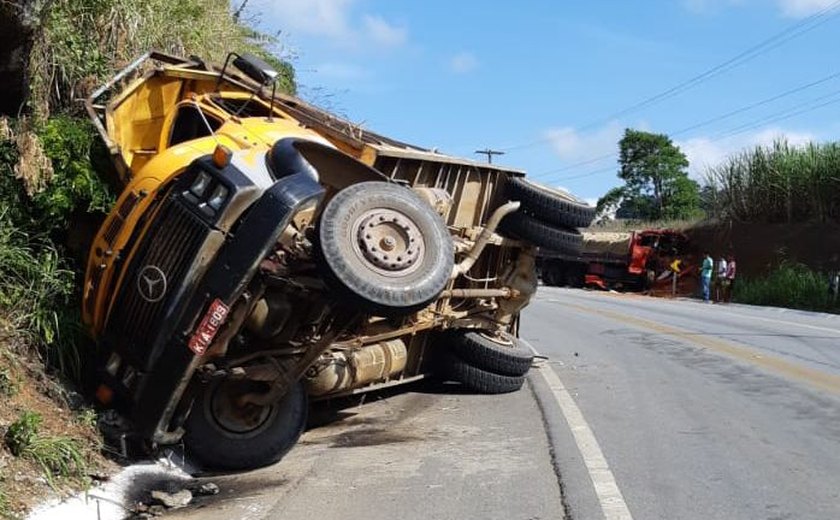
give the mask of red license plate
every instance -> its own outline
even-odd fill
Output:
[[[229,312],[229,307],[224,304],[221,300],[215,299],[209,307],[202,320],[188,344],[189,349],[199,356],[203,355],[209,347],[217,333],[219,329],[224,323]]]

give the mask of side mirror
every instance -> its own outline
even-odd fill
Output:
[[[273,83],[278,76],[278,72],[272,68],[269,64],[260,58],[252,54],[247,53],[243,55],[236,55],[233,65],[251,79],[263,86]]]

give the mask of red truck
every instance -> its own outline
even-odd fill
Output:
[[[669,282],[671,278],[671,263],[678,258],[682,263],[681,272],[686,272],[685,256],[688,248],[688,239],[682,232],[666,229],[658,230],[649,230],[625,232],[611,232],[599,231],[583,233],[583,246],[579,253],[573,254],[562,251],[540,251],[538,267],[543,283],[550,286],[595,287],[620,290],[641,291]]]

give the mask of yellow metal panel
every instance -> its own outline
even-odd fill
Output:
[[[158,141],[167,110],[176,103],[180,94],[182,82],[161,76],[156,76],[148,79],[111,111],[108,121],[109,133],[119,147],[126,164],[131,165],[133,174],[137,172],[134,161],[135,153],[156,152]],[[136,166],[142,166],[147,160],[144,156]]]

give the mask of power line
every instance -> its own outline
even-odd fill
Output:
[[[684,128],[671,134],[673,136],[681,135],[688,132],[731,117],[768,104],[783,98],[827,82],[833,79],[840,77],[840,72],[838,72],[801,86],[786,91],[774,96],[762,100],[710,119]]]
[[[676,96],[696,86],[725,73],[777,48],[782,45],[811,31],[838,15],[840,11],[832,13],[840,4],[840,0],[837,0],[823,9],[752,46],[733,57],[719,64],[676,85],[626,108],[613,113],[606,117],[589,123],[579,128],[579,132],[601,125],[625,115],[653,105]],[[528,143],[502,148],[506,151],[512,151],[526,148],[550,141],[550,138],[543,138]]]
[[[814,105],[814,103],[831,97],[840,95],[840,91],[836,91],[831,94],[814,99],[761,119],[755,122],[740,126],[725,132],[711,139],[710,142],[715,142],[744,133],[764,125],[789,119],[836,103],[840,103],[840,97],[821,103]],[[580,174],[556,179],[556,181],[566,181],[589,177],[604,173],[617,171],[617,167],[611,167]],[[808,108],[797,109],[804,106]]]
[[[792,118],[799,115],[813,111],[836,102],[840,102],[840,98],[835,99],[827,102],[814,105],[814,103],[840,95],[840,90],[828,94],[794,106],[790,108],[759,120],[736,127],[711,140],[712,142],[728,138],[760,127],[769,124]],[[799,109],[806,106],[808,108]]]
[[[668,134],[672,136],[678,136],[697,129],[765,105],[840,77],[840,72],[838,72],[788,90],[776,95],[772,96],[701,122],[689,126]],[[610,158],[616,158],[619,154],[614,152],[555,169],[542,172],[531,178],[540,178],[604,160]],[[827,96],[819,97],[771,115],[765,119],[769,119],[834,95],[839,92],[833,92]],[[766,124],[764,119],[760,119],[757,125]],[[755,121],[743,126],[754,125]],[[579,178],[577,175],[572,178]],[[561,178],[564,180],[569,178]]]

